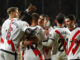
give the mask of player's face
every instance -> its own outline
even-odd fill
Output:
[[[44,22],[44,27],[47,23],[47,21],[45,17]]]
[[[45,21],[43,16],[40,16],[38,22],[38,24],[42,27],[44,27],[44,21]]]
[[[13,12],[14,18],[18,18],[19,17],[19,13],[18,10],[16,10]]]
[[[65,21],[66,26],[70,28],[73,26],[73,21],[72,21],[68,18],[66,18]]]

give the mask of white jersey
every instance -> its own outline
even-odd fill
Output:
[[[76,28],[72,31],[71,32],[71,33],[68,40],[68,60],[73,59],[80,59],[80,28],[78,28],[80,27]]]
[[[0,49],[3,49],[9,51],[14,52],[17,46],[17,45],[23,36],[25,31],[29,25],[27,25],[29,24],[24,21],[22,21],[16,18],[11,19],[13,20],[8,19],[3,23],[1,32],[2,34],[2,39],[0,40],[2,40]]]
[[[66,60],[67,59],[65,51],[63,47],[64,47],[64,42],[66,39],[69,34],[70,36],[70,31],[66,28],[55,28],[55,29],[50,31],[49,36],[50,34],[49,39],[47,43],[46,42],[42,44],[49,46],[53,45],[52,54],[52,60]]]
[[[36,26],[31,28],[36,28],[37,27],[38,28],[35,33],[34,36],[35,34],[38,39],[38,43],[36,44],[38,45],[34,44],[31,46],[29,46],[30,48],[27,47],[24,53],[24,60],[44,60],[43,49],[43,47],[41,43],[43,39],[44,41],[45,38],[44,29],[39,26]]]
[[[52,46],[48,47],[46,46],[43,47],[45,59],[51,59],[51,54]],[[47,30],[45,29],[47,34],[46,35],[46,40],[44,40],[44,41],[48,40],[49,36],[49,34],[47,33],[52,32],[50,31],[54,29],[51,27],[50,26]]]
[[[53,54],[52,58],[53,56],[53,60],[55,59],[58,60],[67,60],[67,55],[65,51],[64,45],[65,41],[67,42],[67,40],[66,40],[68,36],[70,35],[70,31],[66,28],[55,28],[55,30],[53,32],[53,40],[54,38],[53,45],[52,56]],[[52,34],[52,33],[51,32],[51,34]],[[51,37],[50,36],[50,38],[51,38]],[[67,49],[67,46],[66,47]]]

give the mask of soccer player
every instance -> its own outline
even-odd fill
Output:
[[[38,26],[38,21],[39,15],[37,13],[33,13],[32,16],[32,23],[31,27],[33,28],[37,28],[37,30],[35,30],[34,36],[36,37],[32,37],[32,35],[31,35],[25,39],[29,40],[27,41],[33,41],[35,42],[29,45],[25,45],[24,43],[24,46],[26,46],[26,48],[23,53],[24,54],[24,58],[21,60],[44,60],[43,52],[42,49],[42,45],[41,44],[42,40],[46,39],[45,38],[44,29],[42,27]],[[25,40],[24,42],[26,42]]]
[[[44,40],[42,41],[44,41],[48,40],[49,36],[49,32],[53,29],[50,25],[50,19],[48,15],[45,15],[44,20],[41,21],[44,21],[43,25],[44,23],[43,27],[44,25],[45,35],[46,39]],[[48,47],[47,46],[43,46],[43,52],[45,59],[46,60],[51,60],[51,54],[52,46]]]
[[[66,25],[67,27],[71,32],[70,36],[68,36],[68,51],[67,52],[68,56],[68,60],[79,60],[80,58],[80,54],[79,56],[80,52],[80,27],[76,27],[75,24],[76,19],[74,15],[68,15],[65,19]]]
[[[18,13],[18,8],[16,7],[12,7],[8,8],[7,12],[9,16],[9,18],[3,23],[1,32],[2,34],[0,44],[1,45],[0,48],[0,60],[16,60],[17,58],[16,59],[17,55],[16,53],[17,49],[17,46],[22,37],[23,37],[24,33],[27,35],[27,33],[29,33],[28,29],[27,31],[28,26],[29,26],[27,22],[23,21],[22,22],[19,18],[18,20],[19,14],[18,16],[19,11]]]
[[[53,31],[53,29],[49,32],[49,36],[48,41],[43,42],[43,45],[49,46],[53,45],[52,54],[52,58],[50,59],[55,60],[67,60],[67,58],[66,54],[64,50],[64,45],[65,47],[64,42],[69,34],[70,34],[70,31],[66,28],[64,26],[64,15],[62,14],[60,14],[56,16],[56,22],[57,26]]]

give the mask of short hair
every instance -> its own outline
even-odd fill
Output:
[[[38,17],[42,16],[43,18],[43,22],[47,16],[46,14],[42,14]]]
[[[42,16],[45,18],[47,16],[44,14],[39,15]]]
[[[64,14],[60,14],[62,13],[58,14],[56,17],[56,19],[60,25],[61,24],[63,23],[65,18]]]
[[[32,13],[31,18],[32,16],[32,20],[38,20],[39,18],[39,14],[37,13]]]
[[[75,21],[76,19],[76,17],[75,16],[71,14],[71,15],[66,16],[67,19],[68,17],[71,21]]]
[[[46,21],[50,21],[48,20],[50,19],[48,15],[45,15],[45,16]]]
[[[18,8],[16,7],[11,7],[7,9],[7,13],[10,14],[10,13],[16,11],[14,10],[18,10]]]

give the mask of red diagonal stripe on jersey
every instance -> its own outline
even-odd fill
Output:
[[[12,40],[7,40],[7,42],[10,46],[11,44],[12,50],[12,51],[16,51],[15,50],[14,44]],[[9,30],[8,32],[11,33],[11,29],[10,28],[11,28],[11,24],[13,21],[13,19],[12,19],[9,26]],[[7,35],[7,39],[9,39],[10,35],[8,33]]]
[[[73,46],[77,39],[76,40],[76,36],[80,33],[80,30],[78,30],[74,35],[72,39],[73,42],[71,43],[68,53],[68,55],[71,50]],[[77,50],[79,45],[77,45],[76,49],[73,49],[72,54],[73,52],[73,56]]]
[[[67,55],[69,55],[69,54],[71,50],[74,45],[74,44],[76,41],[75,37],[80,33],[80,30],[78,30],[74,35],[72,39],[73,42],[71,44],[68,51],[67,50],[65,46],[66,40],[65,40],[64,44],[64,48]],[[75,49],[72,50],[73,56],[77,50],[79,46],[80,42],[79,41]],[[54,31],[59,34],[62,39],[63,37],[58,30]]]
[[[68,53],[67,48],[66,47],[67,43],[65,39],[64,43],[64,46],[63,46],[66,53],[67,55]],[[55,30],[56,33],[59,34],[61,39],[64,39],[64,38],[58,30]]]
[[[63,39],[63,37],[58,30],[55,30],[56,33],[59,34],[62,39]]]
[[[40,59],[41,60],[43,60],[43,58],[39,50],[38,51],[38,47],[37,49],[33,49],[33,51],[36,56],[39,55]]]
[[[12,40],[7,40],[8,44],[11,45],[12,49],[12,51],[15,51],[14,42],[13,44]]]
[[[22,56],[22,60],[24,60],[24,51],[23,49]]]
[[[76,47],[72,50],[73,56],[79,47],[80,42],[79,40],[76,46]]]
[[[1,39],[1,43],[4,43],[4,41],[2,37]]]

